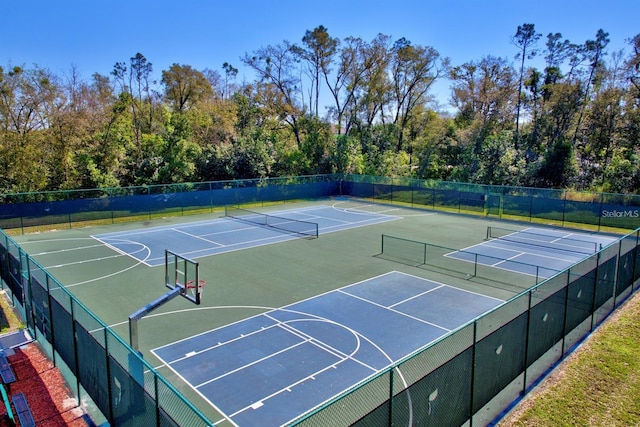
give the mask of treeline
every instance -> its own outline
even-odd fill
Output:
[[[219,71],[176,63],[156,76],[151,63],[140,52],[126,62],[117,62],[108,75],[95,73],[86,81],[74,67],[61,76],[37,65],[0,67],[0,193],[122,186],[341,172],[484,183],[632,193],[640,192],[640,34],[628,40],[628,50],[608,52],[609,35],[600,29],[592,40],[574,44],[558,33],[542,37],[532,24],[522,24],[512,37],[514,61],[489,55],[463,64],[452,64],[433,47],[417,45],[403,38],[395,41],[382,33],[369,42],[358,37],[334,38],[323,25],[306,32],[299,44],[286,42],[263,47],[240,59],[255,75],[254,81],[237,82],[238,69],[226,62]],[[434,101],[433,84],[441,78],[450,81],[453,113],[443,112]]]

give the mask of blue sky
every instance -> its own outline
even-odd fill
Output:
[[[243,1],[187,0],[127,0],[14,1],[2,4],[3,19],[0,28],[0,65],[40,65],[59,75],[68,74],[72,64],[86,80],[95,72],[108,75],[116,62],[127,62],[139,51],[152,63],[156,78],[174,62],[200,69],[209,68],[222,72],[222,63],[228,62],[241,70],[237,78],[252,80],[253,75],[243,68],[240,57],[263,46],[281,43],[284,39],[298,44],[307,31],[324,24],[331,36],[342,39],[348,36],[360,37],[369,41],[379,33],[390,35],[394,40],[404,37],[414,44],[432,46],[443,56],[450,57],[454,66],[489,55],[511,58],[518,52],[509,40],[522,23],[533,23],[540,34],[560,32],[572,42],[580,44],[593,38],[600,27],[610,34],[609,51],[618,50],[626,46],[625,40],[640,33],[640,0],[549,0],[527,1],[487,0],[483,1],[461,0],[440,1],[428,0],[400,0],[389,2],[353,0],[298,1],[282,0]],[[442,82],[435,90],[448,93],[448,82]],[[441,99],[449,98],[446,94],[439,94]]]

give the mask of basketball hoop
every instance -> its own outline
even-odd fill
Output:
[[[202,279],[198,280],[197,286],[195,280],[190,280],[186,282],[185,287],[185,292],[188,292],[194,294],[198,293],[202,295],[205,284],[206,286],[206,281]]]
[[[186,288],[189,289],[194,289],[196,288],[195,281],[193,280],[191,280],[186,283]],[[206,283],[206,281],[202,279],[201,278],[198,282],[199,288],[203,288]]]

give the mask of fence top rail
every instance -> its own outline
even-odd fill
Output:
[[[630,194],[606,192],[596,192],[584,190],[562,189],[545,188],[522,186],[504,186],[489,184],[468,183],[453,181],[446,181],[405,177],[381,177],[369,175],[347,174],[343,175],[344,180],[352,179],[357,182],[366,182],[376,184],[401,185],[416,183],[429,184],[429,188],[446,188],[450,189],[454,187],[467,190],[472,188],[477,190],[477,192],[484,192],[494,194],[504,194],[511,191],[524,193],[533,196],[537,193],[549,196],[553,194],[557,195],[554,199],[578,201],[582,200],[589,201],[598,200],[598,202],[612,197],[636,201],[637,205],[640,205],[640,195],[636,194]]]
[[[2,198],[13,197],[23,197],[43,195],[62,195],[78,193],[97,192],[104,192],[110,194],[115,192],[136,191],[144,190],[149,191],[158,188],[178,188],[186,186],[200,186],[208,184],[214,184],[218,185],[228,183],[228,184],[254,182],[254,183],[299,180],[308,180],[332,178],[336,180],[340,180],[342,176],[334,174],[318,174],[314,175],[285,176],[243,179],[213,181],[191,182],[164,184],[151,184],[135,186],[117,187],[103,187],[57,190],[49,190],[11,193],[0,193],[0,204]]]
[[[592,201],[596,200],[601,201],[612,198],[634,201],[640,206],[640,195],[605,192],[595,192],[580,190],[542,188],[532,187],[506,186],[423,179],[407,177],[384,177],[367,175],[347,174],[318,174],[314,175],[286,176],[230,180],[176,183],[168,184],[150,184],[138,186],[118,187],[86,188],[67,190],[52,190],[10,193],[0,193],[0,204],[2,198],[15,197],[28,197],[50,195],[69,195],[77,193],[98,192],[105,192],[109,194],[113,192],[132,191],[151,191],[158,188],[176,188],[212,184],[257,182],[288,181],[331,178],[337,181],[352,179],[357,182],[367,181],[376,184],[427,184],[432,187],[464,189],[466,191],[474,189],[482,193],[507,193],[511,191],[520,192],[532,195],[539,193],[548,196],[554,194],[558,196],[553,198],[579,201],[581,199]]]

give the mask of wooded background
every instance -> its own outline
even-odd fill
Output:
[[[489,55],[461,64],[453,64],[434,48],[380,34],[370,41],[356,37],[334,38],[323,25],[307,31],[298,43],[269,44],[241,57],[242,65],[253,71],[254,80],[239,82],[237,67],[225,62],[220,70],[197,70],[187,64],[175,64],[157,74],[144,54],[137,53],[127,61],[117,62],[108,74],[95,73],[87,80],[73,67],[61,76],[37,65],[9,64],[0,68],[0,193],[5,193],[331,173],[351,173],[384,176],[399,176],[489,184],[543,187],[627,193],[640,192],[640,34],[628,40],[628,50],[610,52],[608,34],[600,29],[592,40],[574,43],[557,34],[540,35],[532,24],[522,24],[511,37],[514,57],[502,58]],[[450,83],[449,106],[443,106],[433,84],[441,79]]]

